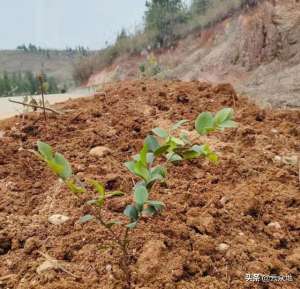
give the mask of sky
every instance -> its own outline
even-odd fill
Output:
[[[0,0],[0,49],[15,49],[18,45],[31,43],[46,48],[52,48],[63,49],[67,47],[75,47],[79,45],[93,49],[99,49],[105,47],[105,43],[112,43],[115,39],[117,34],[124,28],[130,31],[134,31],[136,27],[142,27],[144,11],[145,11],[145,0]]]

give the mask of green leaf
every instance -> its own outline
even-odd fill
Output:
[[[151,152],[152,153],[147,153],[147,163],[149,164],[153,163],[153,162],[155,158],[153,153]],[[133,158],[135,162],[140,161],[140,155],[138,154],[139,155],[134,155]]]
[[[209,153],[207,157],[212,163],[217,164],[219,160],[218,156],[215,152],[211,152],[210,155]]]
[[[147,153],[147,162],[148,164],[152,164],[154,162],[155,158],[154,154],[152,153]]]
[[[200,135],[204,135],[208,133],[209,131],[213,130],[214,124],[214,119],[211,113],[209,112],[200,113],[195,122],[195,127],[197,131]]]
[[[151,135],[148,135],[145,140],[145,142],[148,146],[148,150],[151,152],[155,152],[159,147],[159,144],[155,137]]]
[[[147,166],[147,160],[148,146],[149,145],[145,144],[144,145],[139,155],[140,155],[140,159],[139,159],[141,163],[145,166]]]
[[[132,161],[128,161],[124,163],[124,164],[129,171],[134,174],[135,174],[135,169],[134,171],[135,163],[137,162]]]
[[[181,120],[175,123],[171,128],[171,130],[175,130],[179,128],[184,125],[184,124],[188,122],[188,120],[184,119],[185,120]]]
[[[150,206],[146,207],[143,211],[143,215],[144,214],[147,216],[152,216],[156,214],[157,212],[154,206]]]
[[[93,199],[88,201],[87,200],[86,204],[91,205],[96,205],[98,200],[97,199]]]
[[[46,143],[39,141],[37,143],[38,150],[41,155],[42,155],[44,159],[49,160],[53,159],[53,154],[52,147]]]
[[[73,173],[72,170],[70,163],[65,159],[63,155],[59,153],[55,153],[54,159],[56,164],[62,167],[62,170],[59,170],[58,175],[64,180],[65,180],[71,177]]]
[[[114,226],[115,225],[119,225],[122,223],[119,221],[112,220],[110,221],[105,224],[107,228],[110,228]]]
[[[143,206],[148,199],[148,190],[143,186],[139,186],[135,188],[134,193],[134,198],[135,202],[139,207],[143,207]]]
[[[160,147],[154,152],[155,157],[156,156],[159,156],[165,154],[163,153],[167,152],[170,147],[170,145],[164,145]]]
[[[136,221],[134,222],[133,222],[129,224],[126,225],[126,227],[128,227],[130,229],[134,229],[136,226],[138,222]]]
[[[161,178],[165,178],[166,176],[166,171],[164,167],[162,166],[157,166],[151,169],[151,178],[154,178],[156,176],[160,176]]]
[[[66,180],[65,182],[70,191],[76,194],[81,194],[86,193],[86,189],[84,187],[80,186],[77,185],[74,180],[70,179]]]
[[[218,161],[218,157],[216,153],[212,150],[208,144],[206,144],[201,146],[202,154],[208,159],[212,162],[216,164]]]
[[[185,144],[189,144],[190,142],[188,135],[185,133],[183,132],[180,134],[180,138]]]
[[[46,160],[45,158],[45,160],[48,166],[54,173],[60,177],[60,176],[63,172],[64,171],[64,167],[60,164],[59,164],[53,159]]]
[[[160,137],[165,139],[166,138],[168,137],[168,132],[163,129],[162,129],[158,127],[156,129],[155,127],[152,131],[153,133]]]
[[[124,196],[126,194],[123,192],[119,191],[115,191],[113,192],[107,193],[105,197],[108,198],[120,196]]]
[[[184,141],[179,138],[173,137],[172,138],[171,136],[170,141],[176,144],[177,145],[184,146],[185,145]]]
[[[233,109],[231,108],[224,108],[217,112],[214,118],[214,122],[215,126],[219,126],[220,125],[224,122],[233,118]]]
[[[79,219],[78,223],[81,224],[83,224],[88,222],[94,219],[94,216],[93,216],[89,214],[83,216]]]
[[[100,182],[96,181],[98,180],[89,179],[88,182],[91,186],[92,185],[96,192],[102,197],[104,197],[105,193],[105,189],[104,185]]]
[[[235,128],[239,125],[237,123],[231,120],[226,120],[228,121],[225,121],[221,124],[218,126],[222,129],[229,128]]]
[[[160,182],[164,181],[165,175],[166,177],[166,172],[163,166],[157,166],[151,170],[151,175],[150,179],[147,183],[147,184],[146,188],[150,190],[153,185],[156,181],[160,181]]]
[[[196,158],[200,156],[201,156],[202,152],[202,147],[198,145],[195,145],[193,146],[189,149],[183,152],[182,155],[183,153],[183,158],[186,160],[188,160]]]
[[[178,154],[173,152],[169,152],[171,153],[168,153],[166,157],[167,157],[167,160],[171,162],[176,162],[181,161],[184,159]]]
[[[156,212],[159,212],[165,208],[165,204],[163,202],[150,200],[151,201],[147,201],[147,203],[148,205],[153,207],[154,209],[155,207]]]
[[[139,161],[135,163],[134,168],[134,174],[142,178],[146,181],[148,181],[150,176],[150,174],[147,167],[140,161]]]
[[[138,220],[138,215],[139,217],[137,209],[133,206],[132,205],[128,205],[125,209],[123,213],[124,213],[124,215],[128,217],[132,222],[134,222]]]

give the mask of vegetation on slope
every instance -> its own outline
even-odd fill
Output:
[[[152,0],[146,2],[146,10],[144,18],[144,28],[130,35],[126,31],[122,30],[118,36],[115,43],[93,55],[82,59],[75,65],[73,75],[75,80],[80,83],[86,82],[93,73],[100,70],[109,65],[119,56],[125,54],[134,55],[139,54],[145,50],[150,50],[173,47],[179,39],[186,37],[189,34],[211,26],[227,17],[233,13],[247,7],[255,6],[259,0],[193,0],[190,6],[185,5],[182,0]]]

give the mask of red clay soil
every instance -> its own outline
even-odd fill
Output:
[[[166,205],[165,212],[153,219],[143,219],[137,229],[131,233],[129,250],[132,288],[140,289],[271,288],[299,288],[300,250],[299,236],[300,222],[299,169],[296,163],[282,162],[280,157],[296,156],[300,151],[300,111],[263,110],[241,97],[237,97],[230,85],[213,85],[199,82],[161,81],[122,81],[105,88],[105,93],[93,98],[74,100],[61,105],[67,112],[60,116],[49,114],[46,127],[41,114],[33,113],[27,116],[24,121],[18,117],[2,122],[0,128],[6,132],[0,139],[0,288],[31,289],[102,289],[123,288],[124,277],[118,265],[120,251],[111,247],[109,234],[94,222],[79,224],[78,218],[95,210],[85,203],[95,196],[87,195],[80,199],[71,194],[30,150],[35,149],[37,139],[48,142],[69,159],[79,177],[93,177],[105,182],[108,190],[120,189],[128,194],[112,201],[106,207],[106,216],[116,219],[125,206],[132,201],[132,176],[122,164],[141,148],[143,140],[153,127],[164,126],[181,119],[191,120],[186,129],[191,132],[196,115],[204,110],[215,111],[225,106],[234,107],[239,128],[214,134],[208,140],[219,154],[221,163],[213,165],[202,159],[182,162],[178,165],[168,165],[167,184],[154,186],[153,198],[163,201]],[[246,273],[290,275],[293,282],[250,282],[245,280]],[[45,260],[40,251],[60,261],[70,274],[60,269],[51,269],[39,274],[35,271]],[[101,158],[90,155],[89,150],[96,146],[104,146],[110,149],[110,153]],[[49,224],[48,217],[54,214],[62,214],[71,218],[62,225]],[[200,138],[190,133],[196,140],[205,142],[207,138]]]

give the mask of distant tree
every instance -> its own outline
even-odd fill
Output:
[[[9,93],[11,90],[11,85],[8,75],[9,74],[5,71],[3,74],[3,89],[6,94],[10,94]]]
[[[154,41],[159,47],[166,46],[170,46],[176,39],[176,25],[185,22],[187,19],[186,10],[185,12],[184,6],[181,0],[152,0],[150,1],[146,1],[146,5],[147,9],[145,13],[145,31],[150,35],[152,35]]]
[[[118,34],[117,38],[116,42],[117,40],[117,42],[127,38],[128,36],[125,29],[123,28],[119,34]]]
[[[192,0],[191,9],[191,13],[194,14],[204,15],[206,12],[209,6],[210,2],[209,0]]]

